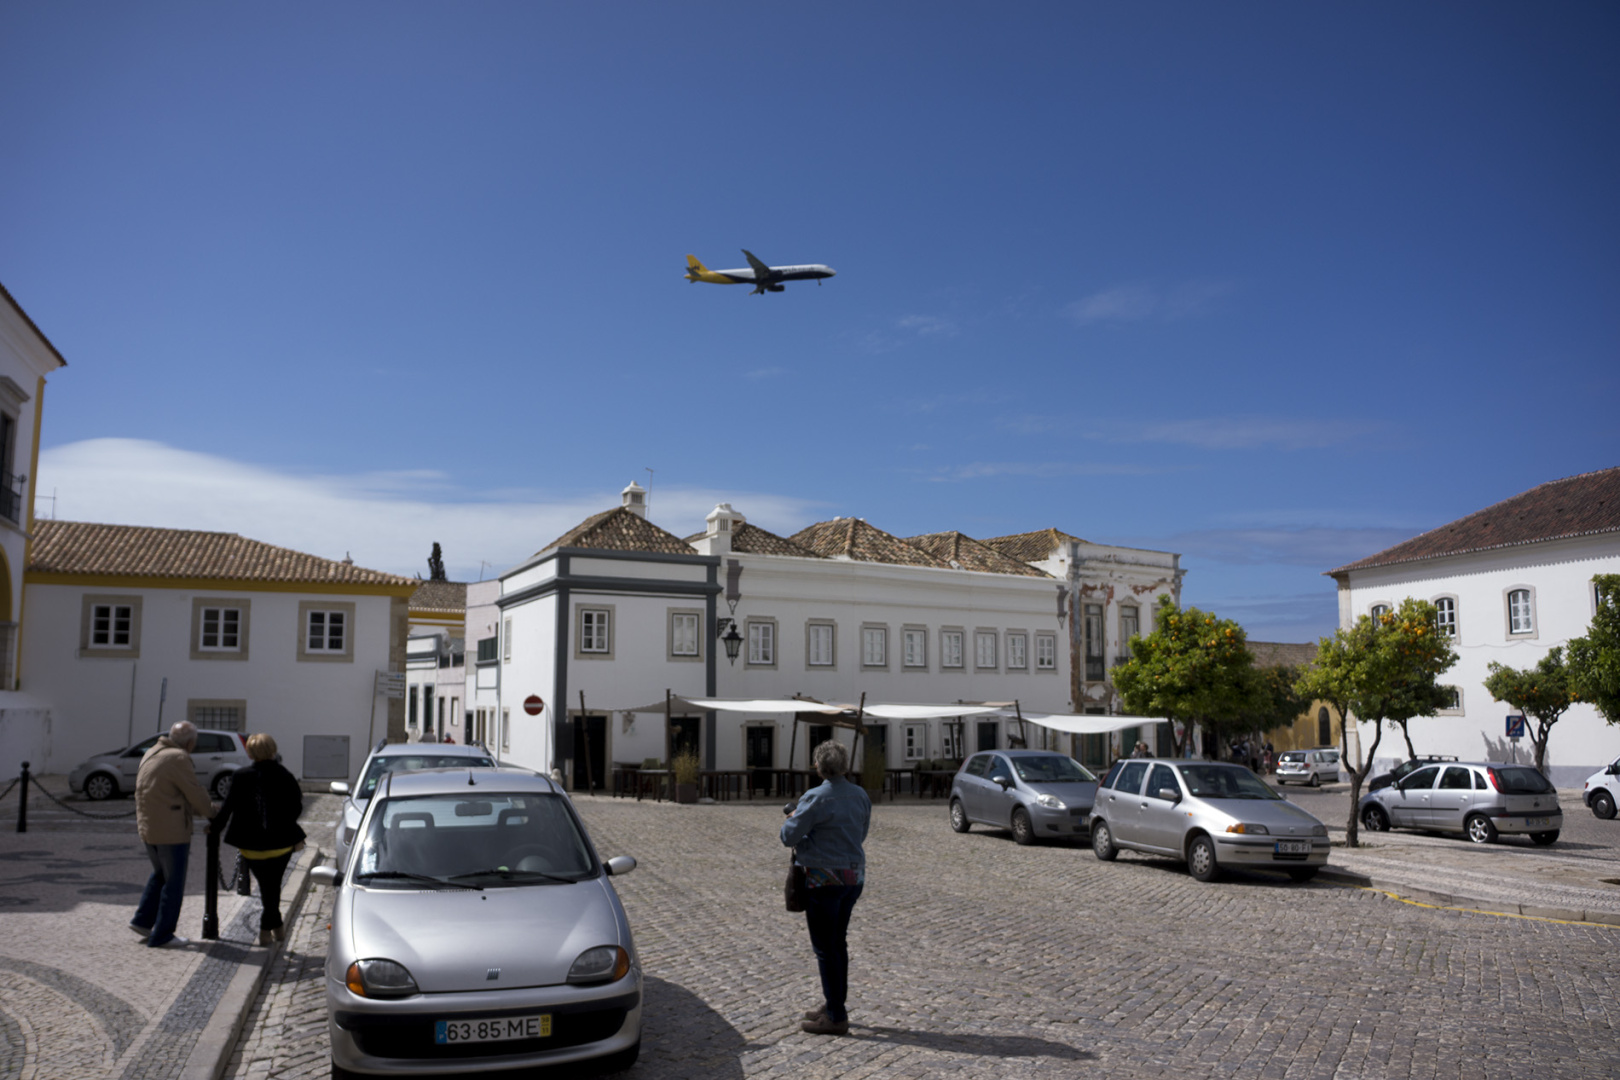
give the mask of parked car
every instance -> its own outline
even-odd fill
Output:
[[[1441,762],[1424,765],[1390,785],[1364,795],[1357,810],[1363,826],[1370,831],[1402,828],[1461,833],[1474,843],[1493,843],[1501,833],[1526,834],[1539,846],[1557,841],[1563,817],[1554,786],[1534,767],[1497,763]]]
[[[141,759],[161,736],[153,735],[128,747],[94,755],[71,771],[68,778],[71,790],[93,801],[105,800],[134,792]],[[252,763],[246,751],[245,736],[234,732],[198,729],[198,742],[192,753],[192,762],[199,778],[215,799],[223,801],[229,790],[232,773]]]
[[[609,878],[635,869],[629,855],[601,861],[568,797],[548,779],[527,770],[462,767],[416,772],[382,772],[346,864],[312,870],[314,881],[335,888],[326,965],[326,1002],[333,1076],[459,1074],[602,1059],[611,1072],[628,1068],[638,1056],[641,1041],[642,974],[627,917]]]
[[[1006,750],[980,753],[966,759],[954,778],[950,798],[950,824],[957,833],[966,833],[974,822],[1011,830],[1015,842],[1025,846],[1047,837],[1073,836],[1087,831],[1097,788],[1096,776],[1066,754],[1042,750]]]
[[[1459,759],[1455,756],[1435,755],[1420,755],[1396,766],[1388,772],[1377,775],[1369,779],[1366,790],[1370,792],[1379,790],[1401,779],[1427,764],[1445,762],[1455,762]]]
[[[1583,787],[1583,801],[1599,819],[1609,820],[1615,818],[1617,805],[1620,805],[1620,757],[1614,762],[1587,779]]]
[[[1317,748],[1309,750],[1297,750],[1285,751],[1280,754],[1274,775],[1276,783],[1280,785],[1290,782],[1306,783],[1317,788],[1324,782],[1338,782],[1340,769],[1340,751],[1334,748]]]
[[[1224,866],[1282,870],[1296,881],[1309,881],[1329,859],[1330,843],[1325,824],[1284,798],[1243,765],[1205,761],[1132,759],[1116,762],[1099,786],[1091,823],[1092,852],[1102,861],[1113,861],[1122,848],[1185,860],[1192,876],[1200,881],[1212,881]]]
[[[385,738],[375,745],[363,764],[356,784],[352,787],[346,782],[333,782],[328,786],[332,793],[345,796],[341,823],[336,833],[336,863],[340,866],[345,863],[366,806],[380,779],[389,772],[400,770],[420,770],[462,766],[467,767],[491,767],[496,764],[487,750],[479,745],[442,744],[413,742],[390,743]]]

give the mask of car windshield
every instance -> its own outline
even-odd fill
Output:
[[[1022,756],[1012,758],[1014,768],[1019,779],[1027,783],[1094,782],[1096,777],[1073,759],[1061,754],[1028,757]]]
[[[449,768],[478,767],[493,767],[494,763],[490,757],[442,754],[430,752],[378,755],[372,758],[355,794],[355,798],[363,800],[370,798],[382,776],[389,772]]]
[[[1540,772],[1531,767],[1497,766],[1492,769],[1496,784],[1500,792],[1512,794],[1546,794],[1555,790]]]
[[[1206,799],[1240,799],[1281,800],[1280,796],[1248,769],[1238,766],[1211,764],[1192,764],[1177,767],[1191,795]]]
[[[477,793],[389,798],[373,811],[355,866],[354,880],[369,887],[419,888],[424,884],[473,887],[529,886],[576,882],[595,875],[596,864],[590,848],[560,795]]]

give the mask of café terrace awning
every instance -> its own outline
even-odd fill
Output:
[[[1132,728],[1171,723],[1168,719],[1141,716],[1064,714],[1031,712],[1022,712],[1021,719],[1029,723],[1070,734],[1092,735],[1105,734]],[[998,714],[1008,718],[1017,718],[1018,714],[1009,709],[997,709]]]
[[[804,699],[736,699],[671,696],[668,700],[669,709],[683,711],[719,711],[767,714],[816,713],[831,715],[857,712],[861,707],[855,704],[827,703]],[[1004,712],[1012,716],[1010,703],[971,704],[869,704],[864,707],[864,716],[877,719],[908,720],[984,715]],[[667,703],[662,699],[650,705],[616,711],[636,713],[663,713]]]

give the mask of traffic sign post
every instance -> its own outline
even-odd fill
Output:
[[[1517,765],[1517,745],[1519,740],[1526,735],[1526,720],[1522,714],[1508,714],[1505,719],[1505,735],[1512,743],[1513,763]]]
[[[526,713],[531,716],[538,716],[544,711],[544,701],[537,695],[530,695],[523,701],[523,708]]]

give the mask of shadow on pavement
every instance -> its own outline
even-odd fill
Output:
[[[940,1052],[1002,1058],[1046,1057],[1073,1060],[1088,1060],[1094,1058],[1093,1054],[1065,1044],[1031,1036],[946,1033],[882,1027],[872,1027],[853,1023],[849,1037],[878,1042],[920,1047]]]

